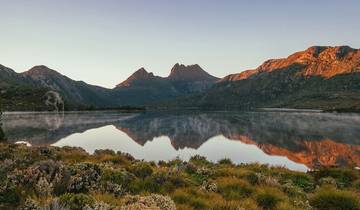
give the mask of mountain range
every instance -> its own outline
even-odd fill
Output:
[[[280,59],[273,59],[266,61],[256,69],[247,70],[237,74],[232,74],[222,78],[212,76],[196,64],[192,65],[175,64],[167,77],[159,77],[141,67],[127,79],[111,89],[88,84],[82,81],[75,81],[43,65],[36,66],[25,72],[19,74],[7,67],[0,65],[0,83],[2,103],[5,110],[50,110],[54,108],[43,102],[49,101],[49,91],[59,93],[67,110],[97,108],[112,108],[124,106],[147,106],[151,108],[196,108],[219,109],[248,109],[264,107],[311,108],[331,110],[336,109],[360,109],[360,50],[345,46],[332,47],[315,46]]]

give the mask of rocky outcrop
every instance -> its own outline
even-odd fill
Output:
[[[303,51],[297,52],[286,58],[276,59],[271,59],[265,62],[257,68],[253,70],[249,70],[236,74],[229,75],[222,79],[222,81],[236,81],[245,79],[252,75],[266,72],[268,73],[286,68],[293,65],[300,65],[302,66],[297,73],[303,76],[320,76],[325,78],[329,78],[340,74],[344,74],[356,72],[360,72],[360,50],[352,48],[348,46],[340,46],[336,47],[324,46],[313,46]]]
[[[214,82],[220,79],[209,74],[205,71],[197,64],[192,65],[188,65],[186,66],[182,64],[176,63],[172,68],[170,73],[167,79],[174,81],[185,81],[189,82],[194,81]]]

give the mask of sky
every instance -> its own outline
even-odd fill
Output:
[[[175,63],[198,64],[211,74],[218,77],[223,77],[229,74],[255,68],[267,59],[285,57],[294,52],[303,50],[314,45],[348,45],[354,48],[360,48],[360,0],[276,0],[270,1],[262,0],[102,0],[0,0],[0,63],[20,73],[36,65],[45,65],[73,79],[111,88],[127,78],[135,71],[142,67],[158,76],[167,76]]]

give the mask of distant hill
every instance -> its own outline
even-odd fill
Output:
[[[239,108],[248,109],[260,107],[282,107],[299,108],[334,109],[353,109],[360,110],[360,50],[351,48],[347,46],[331,47],[315,46],[300,52],[295,53],[286,58],[268,60],[256,69],[242,72],[242,73],[230,75],[222,79],[214,86],[203,93],[194,96],[190,96],[166,103],[164,106],[169,107],[191,107],[214,108],[224,109],[229,108]]]

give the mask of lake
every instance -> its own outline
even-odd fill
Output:
[[[332,166],[351,167],[360,166],[360,114],[342,114],[311,112],[274,111],[248,112],[146,112],[142,113],[98,112],[75,112],[55,113],[15,112],[5,113],[3,117],[3,128],[7,141],[11,143],[26,142],[32,145],[72,146],[81,147],[92,154],[96,149],[110,149],[131,154],[134,158],[150,161],[168,160],[179,158],[186,160],[195,155],[201,155],[214,162],[224,158],[229,158],[235,163],[251,163],[255,162],[277,166],[284,166],[290,169],[300,171]]]

